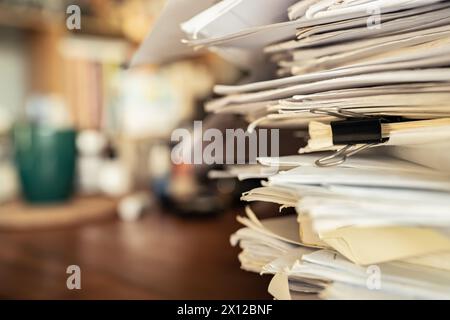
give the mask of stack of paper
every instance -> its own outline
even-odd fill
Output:
[[[270,69],[264,59],[271,61],[277,69],[268,78],[255,82],[231,86],[218,85],[214,89],[219,98],[206,103],[206,110],[213,113],[232,113],[241,115],[249,121],[249,132],[258,127],[297,129],[308,141],[307,146],[298,145],[299,154],[286,157],[263,157],[258,159],[259,165],[228,167],[225,173],[211,172],[213,178],[229,177],[266,179],[261,186],[244,194],[241,199],[248,202],[261,201],[294,208],[297,216],[284,216],[262,221],[247,207],[247,217],[237,218],[246,227],[233,234],[231,242],[243,248],[239,258],[245,270],[275,275],[268,290],[276,299],[299,299],[320,297],[326,299],[450,299],[450,14],[450,0],[325,0],[279,1],[223,0],[180,24],[185,34],[184,44],[193,48],[206,48],[219,53],[261,77]]]
[[[266,201],[276,203],[282,207],[296,207],[298,239],[283,236],[284,231],[292,230],[293,217],[280,218],[279,223],[285,226],[285,230],[267,232],[276,219],[267,221],[268,225],[243,223],[248,227],[237,232],[232,238],[234,243],[240,241],[243,251],[240,257],[244,269],[277,274],[269,291],[277,298],[305,298],[304,293],[319,294],[321,298],[339,299],[450,298],[450,242],[446,228],[450,229],[450,182],[449,165],[442,166],[450,152],[443,149],[450,136],[450,76],[450,3],[443,1],[305,1],[290,6],[288,14],[296,28],[291,37],[277,43],[254,45],[261,29],[247,29],[228,36],[206,37],[190,40],[197,45],[248,47],[239,41],[245,39],[255,48],[261,48],[277,65],[280,78],[236,86],[216,86],[215,93],[225,96],[207,103],[206,110],[217,113],[237,113],[245,116],[250,123],[249,130],[259,126],[307,128],[308,145],[298,150],[302,155],[280,158],[260,158],[260,165],[279,168],[276,174],[254,166],[241,168],[235,177],[262,178],[270,175],[264,185],[243,195],[245,201]],[[366,142],[371,147],[377,146],[384,150],[350,157],[351,153],[339,155],[335,165],[319,160],[327,157],[322,151],[362,148],[363,141],[345,144],[336,138],[338,131],[333,123],[337,121],[356,120],[372,121],[382,117],[379,142]],[[304,247],[327,249],[309,253],[292,248],[293,244]],[[357,135],[360,127],[354,126],[346,135]],[[271,25],[264,30],[285,30],[277,25]],[[381,281],[370,287],[371,276]],[[287,37],[280,31],[280,40]],[[371,270],[380,274],[371,275]]]

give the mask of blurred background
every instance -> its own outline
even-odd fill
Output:
[[[164,0],[92,0],[88,1],[40,0],[0,0],[0,242],[0,298],[63,299],[79,298],[96,299],[157,299],[266,298],[265,289],[268,285],[257,276],[239,271],[235,248],[229,246],[229,235],[239,228],[234,216],[242,210],[236,204],[241,192],[233,179],[208,180],[207,167],[173,164],[170,159],[171,148],[170,135],[175,128],[191,128],[194,120],[212,121],[203,112],[203,102],[211,98],[212,85],[232,83],[242,77],[241,72],[212,54],[136,68],[127,68],[131,57],[147,34],[164,4]],[[82,9],[82,30],[68,30],[66,8],[74,3]],[[67,268],[70,264],[79,266],[82,273],[81,290],[67,290]],[[240,126],[232,117],[228,122]]]

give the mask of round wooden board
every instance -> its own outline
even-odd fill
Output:
[[[47,205],[39,205],[33,206],[20,201],[11,202],[0,206],[0,230],[7,231],[20,231],[56,228],[67,226],[77,225],[91,221],[112,217],[116,214],[117,206],[117,200],[104,197],[77,197],[63,204]]]

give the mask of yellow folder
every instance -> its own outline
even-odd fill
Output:
[[[450,239],[444,235],[432,229],[409,227],[384,227],[368,228],[346,227],[320,234],[321,239],[337,251],[353,262],[359,265],[369,265],[415,257],[438,252],[450,251]]]

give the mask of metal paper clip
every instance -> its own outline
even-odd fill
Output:
[[[340,108],[336,108],[335,107],[336,111],[320,108],[316,108],[314,109],[310,109],[310,112],[314,114],[318,114],[332,116],[339,118],[347,119],[348,118],[370,118],[370,116],[355,112],[347,110]]]
[[[352,148],[356,145],[348,145],[335,152],[335,153],[329,156],[324,157],[315,161],[316,166],[321,167],[330,167],[339,165],[343,163],[350,157],[373,146],[378,145],[378,143],[374,143],[370,144],[366,144],[356,148]]]

